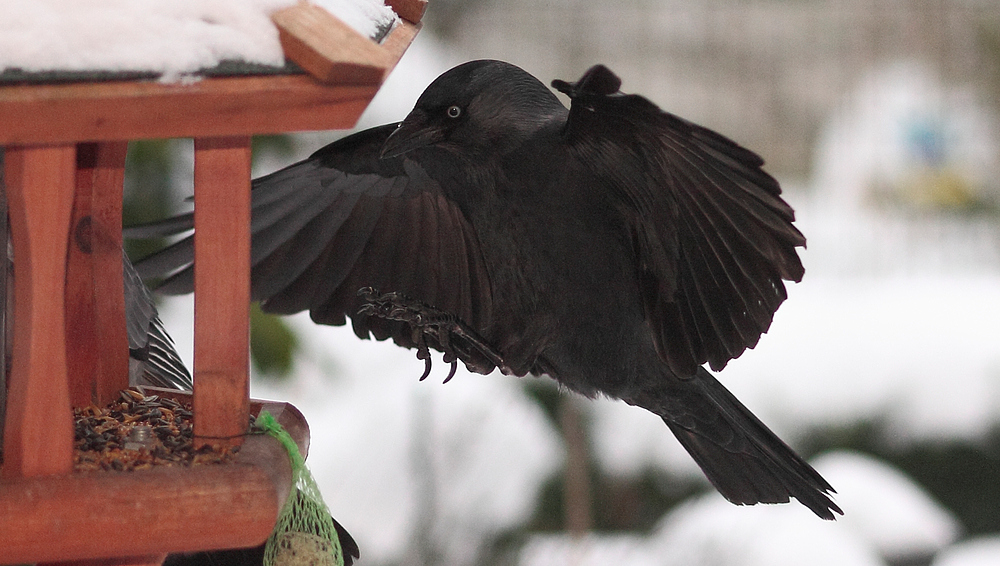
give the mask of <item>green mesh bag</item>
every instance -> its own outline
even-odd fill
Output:
[[[344,566],[344,558],[337,526],[321,496],[319,489],[293,439],[268,412],[262,411],[256,420],[256,426],[282,443],[288,451],[292,471],[293,489],[279,514],[275,528],[266,543],[263,566]]]

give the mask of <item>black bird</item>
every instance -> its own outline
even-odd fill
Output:
[[[566,387],[588,396],[608,395],[659,415],[723,496],[737,504],[776,503],[795,498],[825,520],[842,511],[828,498],[833,488],[734,397],[702,365],[718,370],[759,340],[786,294],[783,280],[799,281],[804,273],[796,249],[806,244],[775,180],[761,169],[762,158],[721,135],[665,112],[641,96],[619,93],[620,79],[604,66],[594,66],[576,83],[552,82],[573,101],[568,111],[545,85],[518,67],[498,61],[473,61],[449,70],[428,86],[404,121],[363,131],[324,147],[305,160],[252,182],[252,295],[269,313],[309,312],[316,323],[341,325],[349,316],[359,337],[389,338],[426,356],[428,346],[445,352],[446,361],[461,359],[474,372],[549,375]],[[161,289],[173,293],[191,292],[193,247],[190,236],[138,265],[144,275],[170,274]],[[191,216],[167,220],[165,232],[192,228]]]

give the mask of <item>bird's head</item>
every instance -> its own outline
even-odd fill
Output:
[[[505,148],[514,147],[554,118],[565,117],[566,110],[553,93],[534,77],[519,67],[504,62],[492,60],[480,60],[462,64],[444,73],[428,86],[419,98],[414,108],[385,142],[381,154],[383,158],[399,156],[424,147],[435,146],[462,152],[470,156],[478,154],[482,151],[503,152]]]

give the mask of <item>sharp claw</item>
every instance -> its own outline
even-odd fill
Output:
[[[455,375],[457,370],[457,360],[451,360],[451,367],[448,375],[443,382],[445,384],[449,382]]]
[[[474,363],[476,368],[485,368],[486,364],[469,358],[477,353],[486,358],[493,366],[501,369],[505,373],[510,373],[501,356],[472,329],[452,314],[447,313],[408,297],[398,292],[391,292],[383,294],[373,287],[361,287],[356,294],[363,299],[363,303],[358,309],[357,314],[381,318],[406,324],[410,328],[412,342],[417,348],[417,358],[425,361],[425,370],[420,380],[427,379],[431,370],[430,355],[426,341],[432,337],[437,343],[436,349],[444,352],[443,361],[452,365],[445,382],[450,381],[457,372],[457,360],[462,359],[467,364]],[[452,347],[453,341],[458,348]]]

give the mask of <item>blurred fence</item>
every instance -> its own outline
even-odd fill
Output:
[[[992,0],[841,0],[837,1],[627,0],[612,2],[594,0],[439,0],[429,14],[430,22],[445,20],[447,27],[441,30],[455,42],[456,50],[474,57],[501,58],[521,65],[544,80],[576,78],[589,64],[604,63],[623,76],[625,91],[643,93],[668,110],[720,130],[765,154],[773,172],[804,177],[810,169],[812,144],[824,119],[838,106],[863,74],[899,59],[917,59],[927,62],[945,83],[971,83],[991,102],[996,101],[1000,61],[1000,4]]]

